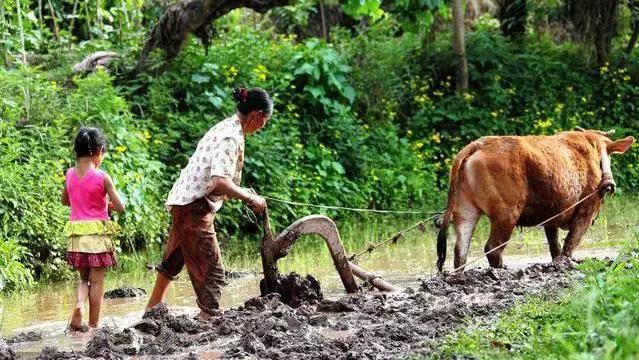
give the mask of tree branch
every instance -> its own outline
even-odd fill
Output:
[[[263,13],[273,8],[288,5],[292,0],[185,0],[180,3],[169,7],[160,18],[156,26],[152,29],[142,50],[138,64],[138,73],[147,70],[149,54],[154,50],[159,49],[164,50],[166,63],[170,62],[179,54],[190,33],[208,33],[206,29],[212,21],[225,15],[236,8],[249,8],[260,13]]]

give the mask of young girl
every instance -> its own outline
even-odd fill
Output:
[[[69,326],[71,330],[82,330],[82,309],[87,297],[89,298],[89,327],[97,328],[99,323],[105,273],[107,268],[115,265],[114,247],[111,236],[119,230],[117,223],[109,221],[108,208],[122,213],[125,208],[115,189],[111,178],[99,169],[106,151],[106,141],[100,129],[82,127],[75,138],[74,149],[76,156],[76,166],[67,170],[65,184],[62,194],[62,203],[70,206],[70,220],[65,227],[64,232],[68,236],[67,259],[68,264],[79,272],[81,279],[76,292],[77,300]]]

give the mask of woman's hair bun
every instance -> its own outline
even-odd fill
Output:
[[[248,93],[247,89],[242,87],[243,88],[235,88],[233,91],[233,96],[236,101],[240,103],[245,103],[248,99]]]

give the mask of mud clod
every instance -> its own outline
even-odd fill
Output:
[[[9,346],[1,337],[0,339],[0,360],[12,360],[16,358],[16,356],[12,349]]]
[[[265,345],[262,342],[254,333],[249,333],[243,337],[241,341],[242,347],[245,352],[252,354],[258,354],[264,352],[266,349]]]
[[[76,352],[68,351],[62,351],[54,347],[49,346],[45,346],[42,350],[40,354],[36,358],[36,360],[60,360],[79,359],[77,360],[84,359],[90,359]]]
[[[108,299],[121,298],[129,298],[143,296],[147,294],[146,290],[136,287],[126,286],[119,288],[104,292],[104,298]]]
[[[8,345],[9,344],[13,344],[27,342],[31,342],[38,341],[42,340],[43,336],[42,332],[30,331],[29,332],[25,332],[19,333],[15,335],[11,338],[7,340]]]
[[[315,278],[308,274],[305,278],[295,273],[291,273],[284,276],[278,275],[274,292],[280,294],[282,302],[296,308],[303,304],[316,304],[323,299],[323,295],[321,291],[320,283]],[[261,289],[262,287],[262,296],[268,295],[264,291],[265,287],[262,280]]]

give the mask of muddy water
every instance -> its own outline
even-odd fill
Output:
[[[14,344],[15,351],[26,358],[35,357],[44,345],[53,345],[65,349],[80,349],[89,340],[87,335],[68,335],[63,332],[74,301],[74,283],[43,286],[36,291],[8,296],[1,302],[0,333],[7,338],[18,332],[33,331],[44,334],[42,340]],[[402,239],[400,245],[385,247],[363,257],[359,263],[362,267],[377,274],[402,287],[416,285],[419,278],[427,278],[435,272],[435,229],[429,227],[425,233],[415,232]],[[310,273],[320,280],[325,295],[336,296],[344,292],[323,243],[319,238],[306,237],[299,240],[292,252],[279,263],[282,272],[296,271],[302,274]],[[614,255],[625,239],[639,231],[637,218],[622,210],[612,212],[608,209],[589,232],[576,256],[601,257]],[[372,220],[362,224],[338,224],[348,253],[365,248],[365,244],[389,237],[395,230],[410,226],[412,221]],[[510,267],[522,267],[531,262],[545,262],[550,260],[542,229],[522,233],[518,231],[512,236],[516,239],[506,248],[505,264]],[[103,307],[103,324],[119,328],[127,327],[140,319],[146,301],[144,297],[129,299],[105,299]],[[221,306],[226,309],[239,305],[249,298],[259,294],[259,273],[230,280],[223,293]],[[170,307],[178,312],[196,313],[194,294],[185,271],[171,289],[167,301]],[[226,268],[259,272],[260,262],[256,246],[248,250],[236,251],[231,247],[225,249]],[[107,280],[106,290],[125,285],[140,287],[150,292],[156,275],[152,272],[142,271],[124,276],[111,274]],[[488,231],[485,222],[479,226],[472,245],[469,259],[483,258],[472,266],[486,266],[486,262],[481,253]],[[453,236],[450,236],[447,266],[452,264]]]

